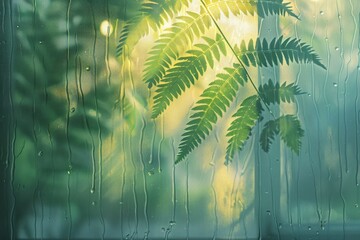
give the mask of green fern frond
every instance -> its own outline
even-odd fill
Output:
[[[287,14],[298,19],[300,18],[292,11],[290,4],[292,3],[288,2],[284,3],[284,1],[282,0],[264,0],[252,1],[250,0],[250,2],[257,5],[257,12],[259,16],[264,18],[268,15],[281,15],[285,16]]]
[[[280,134],[281,140],[294,152],[299,156],[301,144],[301,139],[304,135],[304,131],[301,127],[300,121],[296,116],[292,115],[284,115],[274,120],[270,120],[265,124],[260,137],[260,143],[262,148],[265,152],[269,151],[270,146],[276,135]]]
[[[248,80],[244,68],[238,64],[234,64],[233,68],[225,68],[226,73],[221,73],[217,75],[217,79],[211,83],[207,89],[205,89],[200,98],[193,109],[194,113],[190,116],[190,120],[187,124],[179,146],[179,151],[175,163],[182,161],[189,153],[201,143],[210,132],[218,119],[226,111],[230,104],[234,99],[238,89],[242,85]]]
[[[214,58],[218,61],[220,60],[220,54],[226,55],[226,49],[224,39],[218,34],[215,40],[205,37],[203,37],[207,44],[195,44],[196,49],[187,51],[187,56],[178,59],[178,62],[171,68],[167,71],[161,82],[157,86],[156,94],[154,97],[154,106],[152,114],[152,118],[155,118],[163,112],[172,101],[193,84],[198,79],[199,75],[203,75],[209,64],[212,69],[214,65]]]
[[[188,7],[190,0],[154,0],[152,1],[147,1],[142,4],[139,14],[132,19],[126,23],[124,27],[120,33],[119,41],[116,50],[116,55],[119,56],[121,55],[124,49],[125,45],[129,45],[129,49],[137,43],[140,38],[148,34],[151,28],[155,31],[167,21],[173,18],[183,7]]]
[[[249,15],[253,16],[255,12],[261,17],[266,17],[266,16],[275,14],[279,15],[283,15],[287,14],[298,19],[298,17],[292,10],[289,2],[284,4],[282,0],[257,0],[259,1],[251,0],[204,0],[205,4],[216,19],[220,18],[221,11],[226,17],[229,17],[229,13],[232,12],[232,14],[236,16],[242,14]]]
[[[226,151],[226,159],[225,164],[229,164],[232,160],[236,151],[241,151],[247,139],[251,136],[251,132],[256,123],[261,117],[261,113],[263,109],[258,95],[254,95],[249,97],[242,101],[240,107],[232,117],[235,118],[231,123],[227,131],[228,132],[226,136],[229,137],[228,144]]]
[[[281,86],[278,82],[274,85],[273,81],[270,79],[266,85],[266,83],[260,86],[259,89],[259,93],[263,100],[265,104],[269,105],[272,104],[280,104],[280,101],[289,103],[295,101],[295,96],[298,95],[304,94],[304,92],[302,92],[298,86],[293,83],[287,84],[285,81]]]
[[[296,38],[288,38],[284,40],[282,35],[281,37],[273,39],[269,44],[265,38],[261,41],[258,37],[254,47],[254,42],[251,38],[247,46],[244,40],[241,43],[239,47],[235,46],[234,50],[241,60],[246,66],[271,66],[282,64],[285,62],[289,65],[290,62],[303,63],[307,63],[312,62],[317,65],[325,69],[327,68],[322,64],[318,55],[314,51],[311,46],[305,43],[301,42],[301,40]]]
[[[191,45],[193,42],[195,37],[200,37],[211,25],[211,20],[205,11],[201,11],[200,14],[193,12],[187,12],[187,15],[178,17],[173,25],[165,31],[155,43],[155,45],[149,53],[150,55],[145,63],[144,80],[148,85],[149,88],[157,84],[161,79],[165,73],[166,69],[171,65],[172,59],[177,59],[179,50],[180,49],[187,45]]]

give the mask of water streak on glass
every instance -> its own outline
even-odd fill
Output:
[[[144,116],[142,116],[142,126],[140,135],[139,146],[139,156],[141,167],[142,175],[143,179],[144,195],[144,207],[143,211],[146,223],[146,229],[144,239],[148,239],[148,237],[150,229],[148,214],[148,191],[147,186],[146,175],[145,162],[143,154],[144,134],[146,126],[147,126],[146,121]]]
[[[218,223],[219,221],[217,211],[218,211],[217,200],[217,195],[216,190],[214,184],[215,175],[216,169],[216,158],[217,148],[216,146],[213,152],[212,157],[210,164],[212,169],[211,174],[211,187],[213,195],[214,209],[213,209],[215,221],[214,222],[214,227],[212,239],[216,239],[217,234],[218,230]],[[218,147],[219,141],[217,131],[215,131],[215,136],[216,144]]]
[[[65,136],[66,134],[66,142],[68,150],[68,167],[67,174],[68,172],[67,181],[67,191],[68,217],[69,223],[68,236],[69,240],[71,238],[72,230],[72,220],[71,197],[71,188],[70,184],[71,180],[72,162],[72,152],[70,144],[69,135],[70,112],[71,105],[69,89],[69,85],[70,51],[70,15],[72,0],[69,0],[67,4],[66,19],[66,25],[67,47],[67,58],[66,62],[65,83],[65,87],[67,104],[66,119]]]
[[[161,138],[158,144],[158,157],[157,155],[158,163],[158,171],[159,173],[162,172],[161,155],[162,145],[164,141],[165,137],[164,136],[165,123],[164,119],[164,115],[163,114],[160,118],[161,120],[160,124],[161,128]]]
[[[338,126],[337,130],[338,134],[338,151],[339,163],[340,185],[339,194],[341,198],[342,202],[342,227],[343,237],[345,240],[345,235],[346,213],[346,204],[345,199],[343,193],[344,183],[343,175],[344,169],[342,161],[341,148],[341,142],[343,142],[341,138],[340,139],[341,134],[340,129],[341,129],[340,122],[340,117],[341,119],[340,113],[340,109],[338,109],[338,114],[337,118],[338,122]],[[342,26],[341,15],[339,8],[338,1],[336,1],[336,5],[338,20],[339,25],[340,43],[341,52],[340,53],[341,65],[338,77],[338,81],[340,84],[341,79],[341,75],[344,69],[344,56],[343,58],[344,50],[343,28]],[[337,93],[337,106],[340,106],[340,91],[338,88]],[[345,171],[347,171],[347,159],[345,159]],[[335,50],[339,50],[337,46]]]
[[[357,55],[358,59],[357,64],[355,83],[356,89],[357,91],[358,87],[358,81],[360,74],[360,24],[360,14],[359,12],[358,21],[356,25],[355,25],[358,32],[358,37],[359,39],[357,48],[358,52]],[[359,136],[358,132],[359,128],[359,119],[360,121],[359,115],[360,111],[357,109],[359,109],[358,105],[359,99],[359,94],[356,90],[355,105],[355,129],[356,137],[355,141],[357,146],[359,146]],[[356,168],[355,181],[357,188],[359,185],[359,171],[360,165],[359,167],[360,152],[358,147],[357,147],[355,156],[356,158]],[[357,201],[359,201],[359,189],[358,187]]]

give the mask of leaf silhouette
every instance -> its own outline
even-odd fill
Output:
[[[169,104],[183,92],[192,85],[193,85],[200,75],[203,75],[209,64],[212,69],[214,65],[214,57],[218,62],[220,59],[220,54],[226,55],[226,47],[223,38],[219,35],[217,35],[215,40],[205,37],[204,38],[207,44],[195,44],[196,49],[187,51],[187,56],[178,59],[178,62],[171,68],[167,71],[160,84],[157,85],[156,95],[154,97],[154,105],[152,114],[152,118],[155,118],[164,111]]]
[[[229,164],[232,160],[236,151],[241,151],[247,139],[251,136],[251,132],[256,123],[261,116],[263,109],[261,105],[260,99],[258,95],[253,95],[243,100],[239,108],[233,116],[231,116],[235,119],[231,122],[230,126],[227,131],[227,137],[229,137],[228,144],[226,151],[226,164]]]
[[[307,63],[312,62],[317,65],[325,69],[327,68],[322,64],[318,55],[314,51],[311,46],[305,43],[301,42],[301,40],[296,38],[288,38],[284,40],[282,35],[278,38],[273,38],[269,44],[266,39],[261,40],[257,37],[256,43],[251,39],[247,45],[244,40],[241,42],[240,46],[235,46],[235,51],[243,63],[247,66],[257,66],[264,67],[277,65],[286,63],[288,66],[290,62],[303,63]]]
[[[207,89],[206,88],[200,97],[200,99],[192,110],[194,112],[190,117],[191,120],[188,122],[182,137],[179,147],[179,151],[175,162],[177,163],[181,161],[196,147],[200,144],[205,137],[209,134],[213,127],[213,124],[217,122],[219,116],[221,117],[235,97],[240,85],[244,85],[247,80],[247,77],[242,66],[235,63],[233,68],[225,68],[226,73],[217,74],[217,79],[211,83]]]

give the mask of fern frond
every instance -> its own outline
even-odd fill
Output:
[[[226,151],[226,158],[225,165],[231,162],[233,158],[236,151],[241,151],[247,139],[251,136],[251,132],[256,123],[261,117],[261,113],[263,109],[258,95],[254,95],[249,97],[242,101],[240,107],[232,117],[235,118],[231,123],[227,131],[228,132],[226,136],[229,137],[228,144]]]
[[[205,37],[203,37],[207,44],[195,44],[196,49],[187,51],[187,56],[178,59],[178,62],[171,68],[167,71],[161,82],[157,86],[156,94],[154,97],[154,106],[152,114],[152,118],[155,118],[163,112],[172,101],[193,84],[198,79],[199,75],[203,75],[209,64],[212,69],[214,65],[214,57],[218,62],[220,58],[220,54],[226,55],[226,49],[224,39],[218,34],[215,40]]]
[[[305,43],[301,42],[301,40],[296,38],[288,38],[284,40],[282,35],[281,37],[273,39],[269,44],[265,38],[261,41],[258,37],[254,46],[254,42],[251,38],[247,46],[244,40],[241,42],[240,46],[235,46],[234,50],[241,60],[246,66],[272,66],[282,64],[285,62],[288,66],[290,62],[303,63],[307,63],[312,62],[317,65],[325,69],[327,68],[322,64],[318,55],[314,51],[311,46]]]
[[[300,18],[292,11],[291,6],[291,2],[286,2],[285,4],[283,0],[264,0],[252,1],[250,0],[250,2],[257,5],[257,12],[259,16],[264,18],[265,17],[269,15],[281,15],[285,16],[287,14],[298,19]]]
[[[202,142],[212,129],[214,124],[217,120],[226,110],[234,99],[240,85],[243,85],[248,80],[244,68],[238,64],[234,64],[233,68],[225,68],[226,73],[221,73],[217,75],[217,79],[211,83],[207,89],[205,89],[200,98],[193,109],[194,113],[190,116],[190,120],[187,124],[179,146],[179,151],[175,163],[182,161],[190,152]]]
[[[275,135],[280,134],[281,140],[294,152],[299,156],[301,144],[301,139],[304,135],[304,131],[301,127],[300,121],[296,116],[292,115],[285,115],[281,116],[275,120],[271,120],[266,123],[264,127],[260,136],[260,142],[262,149],[267,153],[271,144],[274,139]]]
[[[273,81],[270,78],[269,82],[264,84],[259,87],[259,93],[263,100],[265,104],[269,105],[272,104],[280,104],[280,101],[289,103],[295,101],[295,96],[298,95],[304,94],[304,92],[302,92],[298,86],[293,83],[287,84],[285,81],[281,86],[278,82],[274,85]]]
[[[211,25],[211,19],[204,10],[200,14],[188,11],[187,15],[178,17],[173,25],[167,29],[165,31],[155,43],[155,45],[149,53],[150,55],[145,63],[144,76],[144,80],[148,85],[149,88],[157,84],[161,79],[165,73],[166,69],[171,65],[171,59],[177,59],[179,49],[189,44],[190,46],[193,42],[195,37],[200,37]]]
[[[129,45],[129,48],[132,49],[131,46],[133,46],[137,43],[140,38],[148,34],[151,28],[155,31],[167,21],[173,18],[185,5],[186,8],[189,4],[190,0],[153,0],[144,2],[141,7],[138,14],[132,19],[126,23],[124,27],[120,33],[119,41],[116,50],[116,55],[119,56],[122,54],[125,45]]]
[[[259,1],[251,0],[204,0],[205,4],[216,19],[220,18],[220,13],[222,13],[227,17],[229,17],[229,13],[232,12],[232,14],[236,16],[240,14],[250,15],[252,16],[256,13],[263,18],[269,15],[277,14],[278,15],[283,15],[287,14],[298,19],[298,17],[292,10],[289,2],[285,3],[281,0],[257,0]]]

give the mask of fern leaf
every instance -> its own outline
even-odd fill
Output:
[[[161,83],[157,85],[156,95],[154,97],[154,106],[152,114],[152,118],[155,118],[163,112],[172,101],[193,84],[197,80],[199,75],[203,75],[209,64],[212,69],[214,65],[213,58],[219,61],[221,53],[226,56],[226,50],[225,43],[222,37],[218,34],[215,40],[205,37],[203,38],[208,44],[199,44],[195,45],[196,49],[187,51],[187,56],[180,58],[174,66],[168,70],[163,78]]]
[[[281,15],[285,16],[287,14],[298,19],[300,18],[292,11],[291,7],[290,2],[286,2],[285,4],[283,0],[259,0],[257,1],[249,1],[252,3],[257,5],[257,12],[259,16],[264,18],[265,17],[269,15]]]
[[[171,65],[171,59],[176,59],[178,56],[178,52],[180,48],[187,45],[191,45],[195,37],[200,37],[211,24],[211,20],[204,10],[200,14],[193,12],[187,12],[187,15],[183,16],[179,16],[173,25],[165,31],[155,43],[155,45],[149,53],[150,55],[145,63],[144,80],[148,85],[149,88],[157,84],[161,79],[165,73],[166,69]]]
[[[143,3],[139,12],[133,19],[126,23],[124,27],[120,33],[119,41],[116,50],[116,55],[120,56],[123,52],[125,45],[130,45],[129,49],[137,43],[140,38],[148,34],[151,28],[155,31],[167,21],[174,17],[183,7],[189,5],[190,0],[154,0],[150,1],[147,1]]]
[[[304,131],[301,127],[300,121],[296,116],[292,115],[285,115],[280,117],[275,120],[271,120],[266,123],[262,132],[260,136],[260,142],[261,146],[265,152],[268,152],[271,144],[274,139],[275,135],[280,134],[281,140],[294,152],[299,156],[301,144],[301,139],[304,135]]]
[[[261,17],[266,17],[266,16],[275,14],[279,15],[283,15],[287,14],[298,19],[298,17],[292,10],[289,2],[284,4],[282,0],[248,0],[205,0],[204,2],[211,12],[216,19],[220,18],[220,13],[222,13],[227,17],[229,17],[229,12],[236,16],[240,14],[250,15],[253,16],[255,12]]]
[[[225,165],[231,162],[233,158],[236,151],[241,151],[247,139],[251,136],[251,132],[256,123],[261,117],[261,113],[263,109],[261,105],[260,99],[258,95],[254,95],[247,98],[241,103],[240,107],[232,117],[235,118],[231,123],[227,131],[228,132],[226,136],[229,137],[228,144],[226,152],[226,160]]]
[[[273,39],[269,44],[265,38],[261,41],[258,37],[254,47],[254,41],[250,40],[247,46],[244,40],[241,42],[240,46],[235,46],[234,50],[241,60],[246,66],[272,66],[282,64],[285,62],[289,65],[290,62],[303,63],[307,63],[312,62],[317,65],[325,69],[327,68],[322,64],[318,55],[314,51],[311,46],[307,44],[300,41],[300,39],[294,38],[288,38],[284,40],[282,35],[281,37]]]
[[[234,64],[233,68],[225,68],[226,73],[217,74],[217,79],[211,83],[207,89],[205,89],[200,98],[193,109],[194,113],[190,116],[190,120],[187,124],[179,146],[179,151],[177,155],[176,162],[177,163],[181,161],[195,148],[202,142],[212,129],[217,120],[226,110],[234,99],[239,86],[247,82],[247,76],[243,67],[238,64]]]
[[[304,135],[304,131],[301,127],[300,121],[299,120],[296,116],[292,115],[284,115],[286,116],[281,116],[279,119],[280,132],[280,136],[284,143],[294,152],[299,156],[301,144],[301,139]]]
[[[269,83],[265,84],[264,84],[259,87],[259,93],[263,100],[265,104],[269,105],[272,104],[280,104],[280,101],[289,103],[295,101],[295,96],[297,95],[304,94],[304,92],[302,92],[298,86],[293,83],[287,84],[285,81],[280,87],[279,83],[274,84],[270,78]]]

